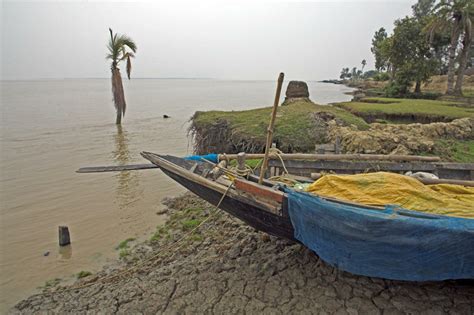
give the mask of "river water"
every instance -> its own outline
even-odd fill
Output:
[[[70,278],[81,270],[96,271],[109,260],[117,258],[118,254],[115,248],[121,240],[131,237],[146,239],[164,219],[155,213],[161,208],[160,200],[167,196],[174,196],[185,191],[157,170],[114,173],[82,174],[74,173],[79,167],[88,166],[145,163],[139,153],[145,151],[183,155],[192,153],[192,145],[186,134],[189,119],[196,110],[239,110],[272,105],[276,83],[272,81],[243,81],[172,79],[135,79],[124,81],[128,109],[121,128],[116,127],[109,79],[73,79],[67,80],[1,81],[0,178],[0,269],[0,309],[2,313],[17,301],[35,292],[37,287],[54,278]],[[320,104],[350,100],[350,96],[343,94],[351,89],[338,85],[309,82],[311,99]],[[67,225],[71,233],[72,245],[61,250],[58,245],[58,225]],[[163,119],[163,114],[169,115],[171,119]]]

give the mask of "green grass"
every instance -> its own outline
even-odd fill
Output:
[[[245,164],[249,167],[253,169],[254,169],[258,166],[260,166],[263,160],[264,159],[248,159],[250,160],[245,160]],[[237,166],[237,161],[235,160],[231,160],[230,162],[230,166]]]
[[[135,240],[137,238],[127,238],[127,239],[119,243],[119,244],[116,248],[117,250],[126,249],[129,247],[129,242],[131,242]]]
[[[128,239],[124,240],[121,242],[119,244],[116,248],[116,250],[119,250],[119,257],[122,258],[123,258],[129,255],[130,254],[129,247],[129,243],[135,240],[135,238],[126,238]]]
[[[367,129],[368,127],[364,121],[348,112],[336,107],[328,105],[318,105],[314,103],[305,101],[301,101],[284,106],[278,106],[277,117],[275,126],[276,132],[282,135],[293,133],[295,129],[298,130],[311,127],[312,122],[309,114],[319,112],[328,112],[333,114],[348,124],[353,124],[362,129]],[[239,111],[216,111],[200,112],[196,120],[196,124],[209,124],[221,119],[227,119],[238,131],[244,131],[252,135],[266,137],[266,130],[268,126],[272,109],[271,107],[265,107],[251,110]]]
[[[174,230],[190,231],[196,227],[205,219],[205,215],[203,213],[203,209],[199,207],[188,207],[181,211],[173,213],[166,222],[165,225],[160,225],[150,239],[150,241],[158,241],[165,238],[170,240],[171,236],[171,231]]]
[[[474,88],[465,88],[463,91],[463,96],[469,98],[474,98]]]
[[[169,229],[168,226],[164,225],[166,226],[159,226],[156,231],[152,236],[150,239],[150,241],[157,241],[163,238],[164,237],[169,237],[170,235]]]
[[[464,140],[466,141],[451,139],[441,139],[435,141],[434,151],[433,154],[441,157],[448,160],[456,162],[465,163],[474,163],[474,140]]]
[[[43,286],[38,287],[39,289],[44,288],[49,288],[54,287],[59,284],[62,280],[61,278],[55,278],[53,279],[47,280]]]
[[[182,221],[182,224],[183,230],[188,231],[193,229],[197,227],[202,221],[197,219],[189,219],[191,220],[186,220]]]
[[[76,274],[76,278],[79,279],[86,277],[90,275],[92,275],[92,273],[88,271],[80,271],[80,272]]]
[[[119,257],[122,258],[123,258],[129,255],[130,254],[130,250],[129,252],[128,248],[123,248],[121,249],[120,249],[119,253]]]
[[[379,117],[381,118],[389,116],[402,116],[413,117],[415,121],[418,119],[422,121],[431,120],[447,120],[466,117],[474,117],[474,109],[465,107],[456,106],[455,102],[418,99],[405,99],[383,98],[377,98],[366,98],[358,102],[349,102],[337,103],[336,106],[343,108],[357,115],[364,117],[371,116],[375,118]]]
[[[272,108],[267,107],[250,110],[240,111],[219,111],[197,112],[193,118],[191,129],[199,132],[203,140],[198,145],[204,152],[208,147],[217,146],[227,146],[229,141],[243,146],[240,150],[248,152],[259,151],[264,147],[266,139],[268,126],[270,121]],[[349,112],[340,108],[328,105],[324,106],[315,104],[309,101],[298,101],[285,106],[279,106],[277,113],[273,139],[280,149],[301,152],[313,150],[316,143],[324,143],[326,139],[326,130],[314,119],[314,114],[321,112],[331,113],[338,119],[347,124],[356,126],[360,129],[366,130],[369,126],[364,120]],[[223,122],[225,127],[219,126],[219,122]],[[218,150],[224,151],[227,149],[219,147]],[[220,136],[219,132],[228,134]],[[250,144],[247,148],[244,144]]]

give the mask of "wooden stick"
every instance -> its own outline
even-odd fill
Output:
[[[133,170],[137,170],[152,169],[157,168],[159,167],[155,165],[150,163],[151,164],[138,164],[132,165],[110,166],[105,166],[89,167],[85,167],[81,168],[76,171],[78,173],[88,173],[105,172],[124,171]]]
[[[463,180],[443,179],[423,179],[415,177],[411,177],[418,180],[422,183],[426,185],[441,184],[450,184],[474,187],[474,181]],[[320,173],[311,173],[311,178],[315,180],[320,179],[323,175]],[[353,174],[330,174],[333,175],[355,175]]]
[[[241,171],[245,171],[246,169],[245,161],[246,159],[246,154],[245,152],[241,152],[237,154],[237,169]]]
[[[284,73],[280,73],[278,80],[276,93],[275,96],[274,103],[272,111],[272,114],[269,126],[267,130],[267,137],[265,149],[264,159],[262,164],[261,169],[259,180],[259,184],[262,184],[263,180],[264,174],[268,165],[268,158],[270,147],[272,143],[273,135],[273,131],[276,117],[277,109],[279,103],[281,90],[284,77]]]
[[[435,162],[439,162],[441,159],[435,156],[422,156],[400,155],[355,154],[322,154],[284,153],[280,155],[283,160],[306,160],[310,161],[321,160],[335,161],[344,160],[351,160],[396,161],[412,161]],[[265,157],[265,154],[246,154],[247,159],[261,159]],[[237,154],[228,154],[224,155],[219,155],[219,160],[228,159],[237,159]],[[277,154],[270,153],[267,159],[278,159]]]
[[[227,160],[222,160],[211,170],[210,174],[214,180],[215,180],[223,174],[227,166]]]

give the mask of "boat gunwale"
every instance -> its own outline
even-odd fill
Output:
[[[157,154],[149,152],[141,152],[142,156],[146,158],[151,154],[154,157],[148,160],[158,166],[176,174],[182,176],[195,183],[206,187],[241,202],[247,203],[271,214],[276,214],[280,216],[281,210],[274,206],[261,201],[248,198],[234,191],[227,186],[206,178],[191,171],[181,166],[167,160],[163,157]],[[284,195],[285,199],[287,196],[285,193]]]
[[[144,151],[140,154],[148,160],[159,167],[163,167],[169,171],[175,170],[179,174],[187,177],[187,178],[195,183],[207,184],[206,187],[213,189],[223,194],[227,191],[227,187],[221,184],[215,182],[200,175],[196,174],[185,168],[167,160],[167,159],[158,154]],[[384,211],[386,208],[386,206],[382,206],[366,205],[347,201],[329,197],[327,197],[312,193],[311,195],[322,199],[328,201],[332,202],[366,209],[371,210]],[[234,198],[242,197],[241,195],[231,190],[228,190],[227,194],[231,193]],[[159,161],[154,161],[147,158],[147,156],[153,156],[152,159],[156,159]],[[289,197],[287,193],[282,192],[284,198]],[[264,203],[257,202],[258,204],[267,207]],[[266,209],[262,209],[271,213],[275,213],[275,211],[270,211]],[[249,200],[248,198],[245,198],[245,202]],[[249,181],[246,179],[242,179],[240,180]],[[164,166],[160,165],[161,162]]]
[[[169,161],[164,157],[158,154],[149,152],[141,152],[142,156],[148,159],[146,156],[151,156],[153,160],[156,159],[159,161],[149,161],[161,168],[162,167],[171,172],[175,171],[179,175],[183,176],[195,183],[204,185],[209,188],[224,194],[227,190],[227,196],[248,204],[258,207],[263,211],[282,216],[283,211],[279,211],[276,207],[258,200],[248,198],[236,192],[234,186],[234,191],[225,186],[214,181],[192,172],[186,168]],[[407,209],[397,205],[388,204],[383,206],[367,205],[319,195],[314,193],[302,192],[294,190],[295,192],[318,198],[326,202],[349,206],[364,211],[367,215],[370,212],[389,217],[392,221],[395,215],[397,219],[438,220],[458,219],[463,220],[470,220],[472,219],[446,215],[426,213],[426,212]],[[285,199],[288,199],[288,193],[282,192]],[[160,165],[154,162],[161,162],[164,166]],[[241,180],[252,182],[244,178],[241,178]],[[183,160],[183,158],[175,157]]]

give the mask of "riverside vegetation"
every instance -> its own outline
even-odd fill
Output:
[[[357,101],[337,103],[323,106],[315,104],[307,98],[284,102],[278,109],[274,140],[278,148],[284,152],[314,152],[316,144],[333,143],[338,139],[342,146],[342,153],[363,153],[440,155],[444,160],[462,162],[474,162],[473,152],[474,136],[474,106],[471,97],[456,98],[448,100],[388,98],[380,97],[366,97],[362,95]],[[214,152],[234,153],[243,151],[251,153],[261,153],[265,145],[265,135],[271,107],[250,110],[225,112],[221,111],[197,112],[191,119],[190,131],[194,138],[195,151],[199,154]],[[467,75],[465,88],[474,90],[474,79]],[[365,80],[364,86],[371,86],[372,80]],[[367,93],[367,89],[361,89],[356,94]]]

